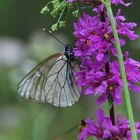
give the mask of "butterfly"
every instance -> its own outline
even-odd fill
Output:
[[[79,100],[81,89],[77,86],[75,74],[76,70],[79,68],[78,65],[75,60],[73,50],[69,45],[65,45],[64,47],[65,49],[64,53],[58,53],[54,54],[47,58],[35,67],[32,71],[28,73],[25,77],[20,83],[18,87],[18,95],[24,98],[25,99],[30,100],[36,102],[44,103],[48,103],[54,106],[59,107],[64,107],[71,106],[76,102]]]

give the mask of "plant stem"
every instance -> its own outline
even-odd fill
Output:
[[[108,15],[109,15],[112,28],[115,40],[115,44],[117,49],[119,64],[120,64],[120,69],[123,83],[124,87],[125,100],[127,109],[128,116],[129,118],[131,131],[132,133],[132,138],[133,140],[137,140],[137,138],[135,128],[134,122],[132,109],[130,97],[128,86],[126,76],[125,69],[124,65],[123,60],[122,52],[119,39],[116,27],[114,18],[113,13],[111,7],[111,5],[110,0],[103,1],[105,2],[105,5],[107,9]]]
[[[112,125],[115,125],[115,118],[114,105],[114,101],[112,100],[112,96],[110,92],[108,90],[108,98],[109,110],[110,118],[112,122]],[[110,65],[108,61],[106,64],[105,62],[105,70],[107,77],[110,73]],[[104,22],[105,22],[105,11],[104,9],[101,13],[101,21]],[[109,53],[107,50],[106,55],[108,58],[109,60],[110,58],[109,57]]]
[[[108,98],[109,110],[110,118],[112,122],[112,125],[115,125],[115,117],[114,106],[114,102],[112,98],[112,94],[108,91]],[[105,63],[105,70],[107,75],[111,74],[110,73],[110,67],[109,62],[107,63]],[[105,55],[108,55],[108,51],[107,54]]]
[[[115,125],[115,117],[114,108],[114,104],[113,102],[110,110],[109,109],[110,116],[112,123],[112,125]]]

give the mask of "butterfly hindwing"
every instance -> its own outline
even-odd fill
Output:
[[[79,89],[76,84],[75,78],[73,74],[74,74],[74,70],[71,66],[71,63],[68,63],[67,60],[66,56],[59,53],[58,53],[51,56],[46,59],[32,70],[29,74],[27,74],[20,84],[18,88],[18,94],[24,98],[30,100],[43,103],[49,103],[55,106],[60,107],[65,107],[70,106],[75,103],[79,99],[80,95],[80,93]]]

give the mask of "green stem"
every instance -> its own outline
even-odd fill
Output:
[[[103,0],[104,3],[105,1],[105,5],[107,9],[108,15],[109,15],[112,28],[115,40],[115,44],[117,49],[119,64],[120,64],[120,69],[123,83],[124,87],[125,100],[128,114],[129,119],[130,123],[130,126],[132,134],[132,138],[133,140],[137,140],[137,134],[136,136],[135,126],[134,122],[132,109],[130,97],[128,86],[126,76],[125,69],[123,61],[122,51],[121,48],[119,38],[117,31],[115,22],[113,14],[111,7],[111,5],[110,0],[106,0],[106,1]]]
[[[59,17],[56,23],[57,25],[61,19],[63,15],[65,10],[67,9],[65,8],[64,8]]]

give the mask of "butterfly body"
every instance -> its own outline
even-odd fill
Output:
[[[70,62],[74,61],[74,54],[71,48],[67,45],[65,47],[65,51],[64,55],[66,56],[67,60],[68,63],[72,63]]]
[[[55,54],[47,58],[33,69],[30,73],[26,75],[19,85],[18,90],[18,94],[25,99],[35,101],[35,102],[48,103],[54,106],[59,107],[65,107],[73,105],[79,99],[80,95],[80,88],[77,86],[75,77],[74,75],[76,66],[74,60],[74,55],[72,49],[67,45],[66,44],[64,54],[58,53]]]

